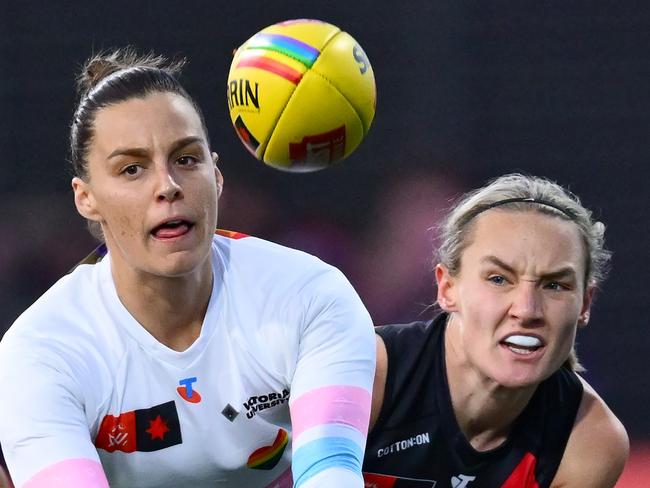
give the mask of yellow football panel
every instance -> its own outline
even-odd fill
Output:
[[[366,133],[369,129],[375,113],[376,97],[376,89],[374,73],[367,57],[354,38],[345,32],[341,32],[331,41],[312,67],[312,71],[318,72],[327,79],[348,99],[360,116]]]
[[[308,71],[299,84],[281,116],[269,141],[263,157],[264,162],[278,168],[299,171],[303,168],[307,171],[328,166],[335,161],[347,157],[362,141],[364,134],[364,128],[355,109],[339,91],[317,73]]]
[[[295,83],[276,73],[260,67],[248,66],[238,66],[238,61],[249,56],[255,56],[259,53],[295,70],[299,73],[303,73],[307,68],[284,55],[255,50],[247,50],[245,56],[239,55],[235,57],[229,74],[226,95],[231,121],[239,133],[236,121],[239,117],[246,129],[257,143],[258,148],[254,149],[254,144],[245,144],[248,150],[252,152],[260,160],[266,144],[285,106],[296,88]]]

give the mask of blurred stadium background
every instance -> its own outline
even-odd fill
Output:
[[[0,335],[20,313],[94,245],[73,205],[66,162],[68,127],[75,103],[74,74],[91,51],[132,44],[142,49],[190,58],[182,80],[204,109],[214,149],[219,152],[226,181],[219,226],[260,236],[314,253],[343,270],[357,288],[377,324],[428,317],[434,291],[430,269],[435,234],[431,229],[456,195],[502,173],[519,171],[546,176],[570,187],[608,226],[608,245],[614,252],[613,269],[598,298],[590,325],[578,336],[578,353],[588,369],[586,376],[623,421],[633,441],[632,458],[618,487],[650,487],[650,387],[647,321],[650,311],[647,279],[650,275],[649,253],[650,61],[650,10],[645,2],[561,1],[540,2],[423,0],[396,2],[374,0],[305,2],[284,0],[237,2],[212,1],[56,2],[3,0],[0,4],[0,142],[2,148],[0,271]],[[377,114],[368,138],[350,159],[329,171],[304,175],[284,174],[263,166],[245,152],[229,123],[224,88],[233,49],[262,27],[283,20],[302,17],[323,19],[353,34],[372,61],[378,86]]]

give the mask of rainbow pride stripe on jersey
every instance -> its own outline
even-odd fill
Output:
[[[259,448],[250,455],[247,461],[247,467],[253,469],[269,470],[276,466],[282,455],[288,443],[288,433],[283,429],[279,429],[278,433],[272,445]]]
[[[273,34],[259,33],[251,38],[245,49],[269,51],[279,53],[289,57],[303,64],[306,68],[310,68],[314,63],[320,54],[319,50],[303,42],[293,38],[277,34]],[[303,74],[289,65],[278,60],[261,54],[254,53],[250,55],[244,54],[236,67],[251,67],[268,71],[282,77],[297,85]]]

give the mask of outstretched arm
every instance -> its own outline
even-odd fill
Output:
[[[0,380],[4,385],[22,383],[22,387],[14,389],[4,388],[0,398],[2,413],[0,417],[0,439],[8,468],[16,488],[52,488],[56,487],[81,488],[109,488],[108,483],[89,433],[83,408],[79,400],[78,387],[66,373],[62,365],[56,366],[48,360],[47,351],[31,349],[29,354],[14,354],[3,344],[0,366]]]
[[[301,333],[298,360],[293,379],[290,406],[293,436],[293,454],[292,465],[294,486],[303,488],[324,487],[351,488],[364,487],[361,470],[370,414],[371,394],[375,364],[375,340],[371,320],[353,288],[338,271],[331,271],[318,278],[318,284],[313,290]]]

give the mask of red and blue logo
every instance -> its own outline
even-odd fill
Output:
[[[197,377],[191,377],[189,378],[182,379],[178,382],[181,386],[177,387],[177,391],[180,396],[186,401],[192,403],[199,403],[201,400],[201,396],[197,390],[193,388],[193,383],[197,382]]]

